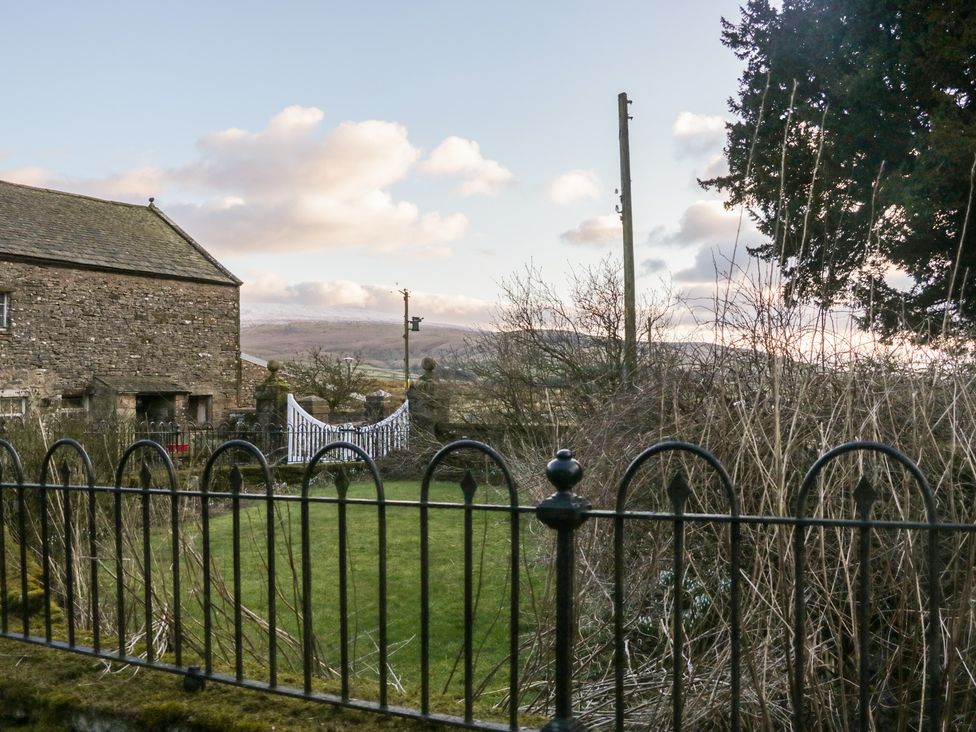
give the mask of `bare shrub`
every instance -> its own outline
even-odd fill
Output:
[[[965,351],[927,351],[870,341],[854,328],[778,296],[768,281],[755,276],[713,315],[717,344],[659,344],[645,352],[637,378],[590,394],[596,405],[561,432],[559,446],[570,446],[587,473],[577,490],[599,508],[614,509],[619,482],[630,460],[658,441],[674,439],[702,445],[723,461],[736,487],[742,515],[794,516],[797,491],[809,466],[828,449],[853,439],[889,443],[916,461],[932,484],[942,521],[976,523],[973,384],[976,368]],[[687,568],[681,587],[675,586],[672,525],[629,523],[626,547],[627,722],[654,729],[669,724],[674,593],[682,593],[687,641],[684,679],[686,722],[694,728],[724,726],[729,702],[729,549],[727,524],[689,522],[685,539]],[[871,664],[873,720],[883,728],[910,728],[920,725],[925,672],[926,538],[923,532],[879,529],[872,532]],[[793,586],[793,528],[781,524],[742,527],[743,709],[745,728],[789,726]],[[819,728],[843,727],[856,717],[858,657],[855,593],[858,575],[858,536],[849,529],[816,528],[807,530],[807,706]],[[577,648],[577,709],[598,728],[612,721],[613,675],[612,595],[613,589],[612,522],[592,520],[579,530],[579,640]],[[947,719],[960,728],[973,724],[973,668],[976,663],[976,626],[971,615],[973,542],[969,534],[956,533],[942,540],[942,642],[948,650],[944,701]],[[917,486],[899,466],[879,458],[857,455],[840,460],[822,476],[806,507],[809,516],[856,518],[854,490],[861,475],[868,477],[878,495],[871,517],[896,521],[927,521],[925,505]],[[666,487],[677,470],[685,475],[693,491],[686,512],[728,514],[730,506],[721,486],[701,462],[672,456],[646,465],[629,493],[628,510],[672,511]],[[555,445],[529,445],[512,463],[522,484],[540,497],[549,491],[538,470]],[[551,638],[542,633],[527,641],[532,678],[547,678]],[[543,709],[550,699],[542,693],[535,708]]]

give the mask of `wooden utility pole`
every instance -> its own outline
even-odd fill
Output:
[[[420,328],[420,324],[424,318],[415,316],[411,318],[409,315],[409,290],[405,288],[399,292],[403,293],[404,303],[404,331],[403,335],[404,343],[404,385],[407,390],[410,386],[409,357],[409,335],[410,331],[419,332]]]
[[[629,101],[624,91],[618,95],[619,138],[621,181],[621,201],[620,210],[623,232],[624,300],[624,378],[632,378],[636,371],[636,330],[634,258],[629,139]]]
[[[405,388],[409,388],[410,384],[409,367],[409,334],[410,330],[409,313],[409,290],[405,288],[400,292],[403,294],[404,306],[404,331],[403,335],[404,343],[404,384]]]

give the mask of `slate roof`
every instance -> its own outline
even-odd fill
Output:
[[[240,281],[152,204],[146,206],[103,200],[80,195],[0,181],[0,259],[11,257],[76,265],[95,268],[240,286]]]

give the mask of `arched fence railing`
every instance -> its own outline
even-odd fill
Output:
[[[359,449],[342,448],[330,451],[323,457],[329,461],[346,461],[355,460],[364,455],[373,459],[378,459],[395,450],[404,450],[408,448],[410,423],[409,402],[405,402],[390,415],[376,423],[362,426],[329,424],[315,418],[299,405],[292,394],[287,395],[287,459],[289,463],[306,463],[326,445],[338,442],[347,443]]]
[[[583,466],[562,449],[543,471],[556,491],[539,503],[526,503],[504,459],[490,447],[468,439],[450,443],[437,452],[417,485],[385,484],[365,446],[344,440],[323,444],[310,456],[299,490],[284,493],[261,451],[245,440],[226,441],[211,454],[198,484],[181,487],[167,447],[150,440],[135,441],[123,454],[112,485],[99,485],[83,445],[67,439],[53,443],[40,465],[38,482],[29,484],[15,446],[0,438],[0,637],[176,673],[189,691],[213,681],[397,717],[431,721],[468,729],[517,730],[544,714],[548,730],[659,728],[883,728],[894,707],[909,718],[906,727],[933,730],[970,725],[945,699],[959,695],[962,673],[947,678],[946,657],[956,654],[968,669],[970,648],[951,646],[943,588],[948,539],[968,540],[976,525],[941,522],[932,489],[915,463],[893,448],[873,442],[849,442],[822,455],[797,487],[794,513],[777,516],[743,514],[743,495],[719,460],[701,446],[671,441],[646,448],[623,473],[610,508],[593,508],[583,494]],[[917,573],[915,608],[892,619],[892,591],[876,592],[875,559]],[[817,707],[836,680],[850,704],[827,712]],[[896,679],[878,670],[882,655],[895,654],[907,673]],[[919,630],[920,646],[911,652],[894,645],[894,627],[904,634]],[[809,563],[812,545],[841,556],[840,564]],[[704,685],[698,656],[708,653],[722,665]],[[758,564],[764,540],[783,554],[774,568]],[[884,495],[899,507],[892,519],[872,515]],[[782,611],[770,605],[773,584],[791,598]],[[786,654],[765,660],[756,650],[762,636],[776,640],[762,652]],[[883,547],[888,536],[907,535],[894,554]],[[924,505],[924,518],[904,515],[912,499]],[[333,456],[364,466],[351,477]],[[883,481],[864,466],[881,460]],[[702,699],[721,708],[705,719]],[[753,620],[767,608],[769,620],[758,630]],[[419,691],[419,709],[400,702]],[[650,649],[659,655],[643,666],[637,660]],[[338,678],[338,691],[326,691],[328,678]],[[824,590],[839,602],[820,602]],[[598,623],[581,624],[584,612]]]

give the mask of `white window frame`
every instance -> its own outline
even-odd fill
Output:
[[[7,418],[22,418],[26,415],[27,405],[27,395],[23,392],[11,390],[0,390],[0,419]],[[12,411],[7,411],[6,404],[14,405],[15,400],[19,400],[20,405],[19,412]]]
[[[0,331],[8,330],[10,326],[10,291],[0,291]]]

